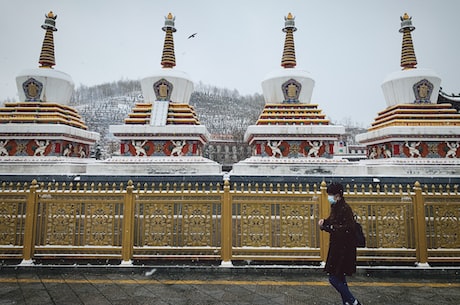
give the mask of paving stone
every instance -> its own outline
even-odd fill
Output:
[[[193,305],[305,305],[329,305],[341,303],[339,294],[330,286],[324,273],[317,270],[307,270],[296,272],[285,270],[262,271],[257,269],[247,270],[196,269],[160,268],[153,273],[151,268],[134,268],[130,270],[118,268],[63,268],[59,269],[41,268],[0,269],[0,305],[19,304],[60,304],[111,305],[118,304]],[[448,272],[362,272],[355,276],[348,278],[351,291],[364,305],[409,304],[426,305],[430,304],[456,305],[460,304],[460,282],[458,270]]]

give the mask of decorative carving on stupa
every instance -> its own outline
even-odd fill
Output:
[[[171,96],[171,93],[173,89],[173,84],[169,82],[165,79],[161,79],[158,81],[153,85],[157,101],[169,101]]]
[[[34,78],[30,78],[22,84],[22,88],[24,92],[26,99],[27,102],[39,101],[43,88],[43,83],[39,81]]]
[[[430,103],[431,96],[433,92],[433,87],[434,87],[432,83],[426,79],[422,79],[422,80],[413,85],[414,95],[415,95],[415,99],[414,103]]]

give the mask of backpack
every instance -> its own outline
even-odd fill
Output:
[[[356,247],[361,247],[359,248],[366,247],[366,239],[361,225],[359,222],[355,221],[355,229],[354,231],[355,233]]]

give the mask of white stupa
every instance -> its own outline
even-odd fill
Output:
[[[120,155],[105,161],[103,169],[98,166],[93,168],[94,174],[107,170],[111,173],[123,175],[137,174],[141,175],[150,174],[168,175],[183,174],[215,174],[221,172],[221,165],[202,156],[203,145],[208,142],[210,136],[205,126],[201,124],[193,108],[189,103],[193,88],[193,82],[185,72],[173,69],[176,65],[174,49],[173,33],[176,32],[175,23],[175,17],[170,13],[165,18],[165,24],[162,30],[166,32],[160,70],[141,80],[141,85],[144,98],[143,102],[137,104],[123,125],[111,125],[109,131],[120,140]]]
[[[0,110],[0,156],[1,160],[0,173],[17,174],[25,173],[36,174],[69,174],[85,172],[91,146],[99,139],[99,133],[88,131],[87,127],[76,110],[68,105],[74,89],[74,84],[70,75],[52,68],[55,64],[53,32],[57,31],[55,24],[56,16],[53,12],[49,12],[42,27],[46,31],[39,60],[40,67],[36,69],[31,69],[20,72],[16,78],[20,102],[6,103]]]
[[[448,103],[437,104],[440,90],[441,78],[432,69],[421,69],[416,67],[417,63],[412,40],[411,33],[415,28],[412,24],[412,18],[405,14],[401,18],[401,27],[400,31],[403,35],[401,62],[402,70],[389,74],[383,82],[382,87],[387,106],[386,110],[380,111],[367,132],[356,136],[357,141],[367,146],[369,160],[362,163],[367,163],[368,171],[376,174],[411,175],[460,175],[460,114]]]
[[[232,174],[279,174],[298,175],[299,173],[328,172],[333,173],[327,164],[333,164],[347,162],[334,159],[335,151],[342,136],[345,132],[345,127],[331,125],[317,105],[310,103],[315,82],[309,71],[297,69],[293,34],[297,29],[295,25],[295,18],[290,12],[285,19],[285,26],[282,31],[286,33],[283,55],[281,62],[281,68],[268,74],[262,82],[262,87],[265,100],[265,107],[256,124],[249,126],[243,139],[253,147],[253,156],[234,165]]]

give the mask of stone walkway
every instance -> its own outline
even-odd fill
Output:
[[[174,267],[81,267],[0,267],[0,305],[19,304],[44,305],[51,304],[63,304],[67,305],[82,304],[107,305],[111,304],[206,305],[216,304],[223,305],[253,304],[268,305],[290,305],[313,304],[322,305],[341,304],[338,293],[330,287],[325,274],[319,268],[266,268]],[[446,270],[360,269],[356,275],[349,278],[350,289],[364,305],[405,304],[429,305],[433,304],[454,305],[460,304],[460,268]]]

